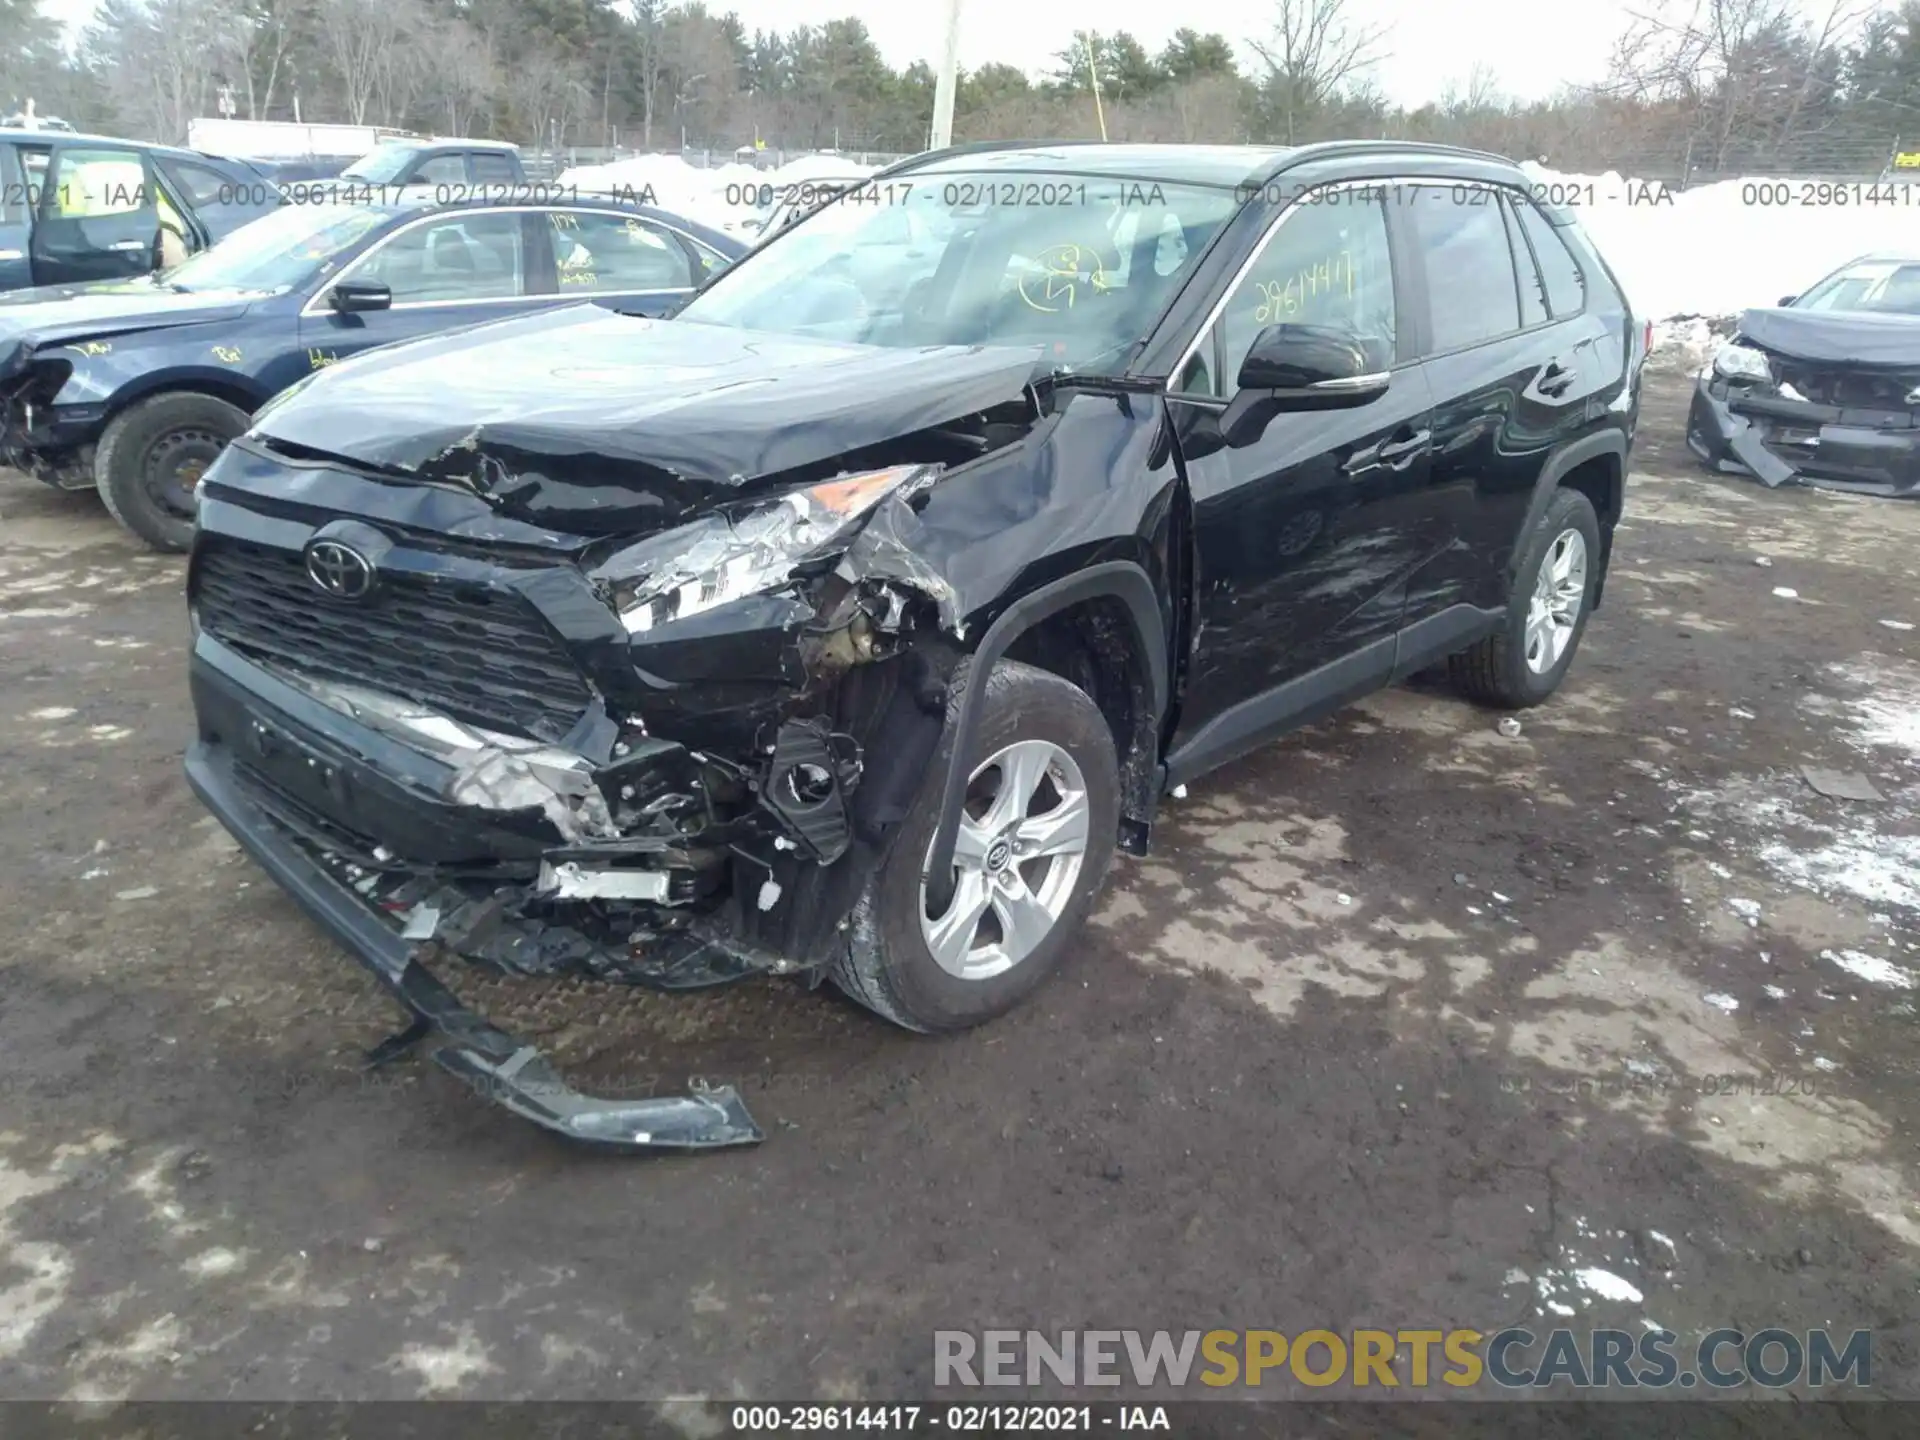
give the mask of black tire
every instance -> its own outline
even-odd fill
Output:
[[[969,1028],[1005,1013],[1030,995],[1056,969],[1065,947],[1084,922],[1111,865],[1118,828],[1119,787],[1115,744],[1104,717],[1087,693],[1058,676],[1018,662],[1000,660],[988,677],[968,765],[970,771],[1017,740],[1045,740],[1065,751],[1079,767],[1088,803],[1088,840],[1071,894],[1045,938],[1012,968],[985,979],[966,979],[943,968],[930,951],[920,923],[922,867],[940,815],[945,766],[931,765],[912,811],[855,915],[850,946],[831,966],[828,976],[852,999],[903,1027],[928,1034]],[[971,662],[964,660],[951,689],[957,702]]]
[[[1580,491],[1558,489],[1527,541],[1501,628],[1472,647],[1449,657],[1451,683],[1469,698],[1498,708],[1519,709],[1541,704],[1558,689],[1577,652],[1590,614],[1601,554],[1598,520],[1590,500]],[[1564,651],[1550,667],[1537,672],[1528,664],[1526,626],[1536,582],[1559,536],[1571,530],[1578,533],[1585,546],[1586,571],[1580,606]]]
[[[229,441],[244,433],[252,422],[246,412],[218,398],[193,392],[167,392],[146,399],[124,410],[107,425],[94,455],[95,482],[107,509],[121,525],[159,551],[183,551],[190,545],[194,527],[190,480],[207,467]]]

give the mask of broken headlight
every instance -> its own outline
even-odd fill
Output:
[[[598,576],[611,584],[615,606],[628,633],[643,634],[663,625],[782,585],[803,560],[829,557],[851,540],[862,517],[891,494],[910,494],[930,483],[939,472],[939,466],[908,465],[846,475],[789,494],[778,501],[734,515],[714,515],[635,545],[610,559]]]
[[[1713,364],[1714,372],[1723,378],[1768,383],[1773,379],[1768,359],[1763,352],[1735,341],[1722,345],[1716,355]]]

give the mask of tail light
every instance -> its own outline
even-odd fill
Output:
[[[1650,354],[1653,335],[1653,325],[1650,319],[1643,324],[1643,354]]]

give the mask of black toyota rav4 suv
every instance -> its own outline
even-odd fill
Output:
[[[1384,142],[1287,149],[997,144],[922,155],[841,196],[719,276],[667,322],[580,306],[399,345],[325,369],[264,409],[203,479],[189,583],[198,736],[186,763],[195,789],[252,854],[414,1013],[380,1058],[430,1038],[437,1062],[531,1120],[607,1146],[697,1148],[760,1138],[733,1091],[602,1101],[569,1090],[541,1055],[462,1007],[442,980],[447,963],[689,989],[769,971],[826,978],[883,1016],[920,1031],[961,1029],[1006,1011],[1054,970],[1101,887],[1115,849],[1145,851],[1160,796],[1269,738],[1440,661],[1473,698],[1504,708],[1540,703],[1562,682],[1601,590],[1622,498],[1645,343],[1614,280],[1568,214],[1541,203],[1518,168],[1493,156]]]

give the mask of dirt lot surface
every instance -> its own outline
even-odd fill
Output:
[[[1511,736],[1436,685],[1391,691],[1212,777],[1169,806],[1153,857],[1120,863],[1096,924],[1034,1004],[982,1032],[940,1041],[899,1034],[833,996],[772,979],[701,999],[463,980],[465,993],[602,1089],[733,1079],[770,1135],[762,1148],[682,1160],[586,1155],[481,1102],[418,1060],[364,1077],[356,1060],[400,1020],[382,992],[247,861],[187,792],[179,759],[190,732],[180,561],[143,554],[92,501],[0,476],[0,1296],[0,1390],[30,1397],[925,1397],[935,1328],[1591,1326],[1874,1328],[1874,1389],[1912,1396],[1919,1341],[1915,1000],[1920,997],[1920,506],[1763,489],[1695,472],[1679,444],[1683,384],[1669,377],[1652,391],[1609,593],[1564,693]],[[1823,798],[1800,776],[1805,764],[1868,776],[1882,802]]]

